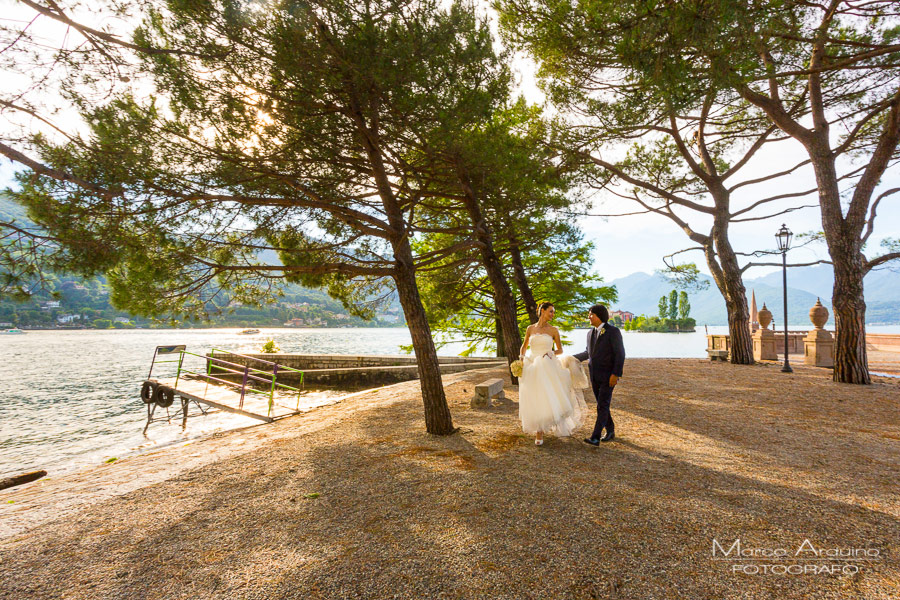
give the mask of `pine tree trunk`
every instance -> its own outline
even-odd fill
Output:
[[[425,311],[420,296],[415,275],[415,262],[403,210],[394,193],[383,161],[376,118],[368,123],[355,97],[350,95],[351,106],[360,141],[369,159],[373,176],[389,224],[395,233],[390,242],[393,251],[395,264],[393,276],[413,344],[422,394],[427,432],[436,435],[448,435],[456,432],[443,388],[439,362]]]
[[[505,346],[503,335],[502,325],[499,318],[495,318],[495,329],[496,351],[496,357],[506,357]]]
[[[749,312],[747,308],[746,298],[742,296],[742,302],[726,302],[728,316],[729,332],[731,347],[731,363],[736,364],[754,364],[752,337],[749,322]]]
[[[516,359],[522,344],[522,340],[518,325],[517,310],[514,296],[503,271],[502,265],[494,250],[492,233],[489,225],[483,215],[479,201],[472,188],[465,173],[461,171],[459,176],[465,195],[465,204],[473,225],[475,238],[479,243],[481,261],[492,287],[495,308],[502,327],[505,352],[507,359],[511,361]]]
[[[528,282],[527,277],[522,260],[521,252],[519,248],[517,239],[511,237],[511,260],[513,268],[515,282],[523,300],[530,323],[535,324],[539,321],[538,307],[532,291]]]
[[[443,388],[438,358],[425,311],[421,301],[412,266],[412,256],[408,242],[399,245],[407,249],[406,255],[398,261],[395,277],[399,298],[413,342],[424,406],[426,427],[426,432],[437,435],[448,435],[455,432],[449,408]]]
[[[865,317],[866,307],[863,290],[864,271],[860,253],[856,253],[857,259],[853,260],[847,253],[832,253],[835,279],[832,302],[836,333],[834,347],[834,363],[833,380],[837,382],[857,384],[870,384],[871,380],[868,369],[865,328]]]
[[[747,302],[745,289],[739,274],[736,276],[727,269],[723,269],[725,280],[726,305],[731,343],[731,363],[736,364],[754,364],[752,340],[749,321],[749,310]]]
[[[515,360],[518,356],[522,343],[521,335],[519,330],[515,300],[508,283],[503,275],[499,261],[493,253],[493,247],[482,253],[485,268],[492,285],[495,304],[502,330],[505,356],[510,360]]]
[[[814,141],[811,146],[810,153],[818,187],[823,227],[833,265],[835,281],[833,290],[832,305],[835,323],[834,363],[833,380],[840,383],[870,384],[865,339],[865,315],[866,307],[863,291],[863,280],[865,273],[860,237],[862,224],[850,225],[843,215],[834,159],[829,150],[825,137]]]
[[[752,339],[749,321],[749,309],[746,296],[746,292],[742,279],[742,273],[736,257],[724,232],[716,232],[714,236],[715,242],[715,252],[709,244],[706,248],[707,263],[726,304],[730,341],[730,361],[734,364],[754,364]]]

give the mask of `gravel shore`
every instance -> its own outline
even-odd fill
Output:
[[[372,391],[263,428],[258,440],[226,452],[248,433],[234,432],[195,444],[191,452],[216,457],[215,462],[174,471],[163,481],[104,497],[0,540],[0,598],[142,599],[147,598],[473,598],[900,599],[900,381],[879,377],[871,387],[833,384],[827,371],[798,365],[790,376],[773,364],[741,366],[690,359],[636,359],[627,361],[625,376],[612,399],[618,438],[595,449],[580,438],[549,438],[541,448],[520,431],[516,390],[507,384],[507,400],[486,410],[469,408],[475,382],[504,374],[485,370],[447,376],[445,385],[458,433],[444,438],[425,434],[417,381]],[[47,487],[4,491],[0,510],[51,510],[50,497],[74,484],[56,480]],[[727,550],[738,538],[743,549],[786,549],[790,557],[713,557],[714,539]],[[851,561],[805,552],[798,563],[792,555],[807,540],[814,549],[865,549]],[[171,453],[110,466],[106,478],[142,470],[142,461],[178,461],[180,449]],[[814,565],[820,572],[751,574],[754,565]],[[820,567],[837,564],[837,572],[825,574]]]

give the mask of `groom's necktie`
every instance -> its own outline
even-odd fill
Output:
[[[594,347],[596,342],[597,334],[597,330],[596,328],[592,328],[590,347],[590,353],[593,354]]]

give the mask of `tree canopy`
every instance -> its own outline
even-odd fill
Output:
[[[900,189],[879,184],[890,165],[896,164],[900,124],[900,91],[896,85],[900,59],[900,12],[895,1],[875,1],[862,4],[835,0],[822,4],[790,1],[734,2],[724,0],[661,3],[650,0],[575,2],[568,0],[500,0],[499,5],[506,34],[540,61],[540,73],[554,102],[588,117],[588,128],[573,127],[585,136],[584,148],[594,150],[596,140],[640,140],[626,156],[592,152],[586,155],[612,179],[632,185],[617,193],[671,219],[705,252],[707,263],[728,305],[733,360],[748,349],[746,294],[740,276],[742,270],[727,238],[727,223],[752,218],[746,213],[772,202],[771,217],[798,208],[784,201],[816,194],[836,276],[834,303],[838,323],[836,381],[868,383],[864,348],[862,278],[867,270],[898,257],[888,239],[883,253],[867,258],[861,252],[873,229],[879,202]],[[797,140],[809,158],[766,177],[725,184],[765,144],[782,139]],[[735,189],[788,174],[805,165],[810,165],[817,186],[781,192],[737,210],[729,203]],[[685,216],[686,208],[714,221],[707,235]],[[697,192],[711,196],[712,206],[696,201]]]
[[[507,99],[508,70],[494,49],[488,24],[476,16],[473,7],[455,3],[443,8],[431,0],[352,2],[273,2],[262,9],[253,2],[174,2],[148,8],[130,46],[115,49],[129,55],[143,89],[114,84],[110,97],[98,103],[89,85],[107,75],[108,55],[94,52],[70,58],[69,99],[78,108],[87,129],[66,131],[62,141],[36,134],[27,141],[28,154],[2,147],[32,170],[21,174],[14,194],[65,255],[66,267],[84,274],[106,272],[115,304],[138,314],[204,313],[221,289],[238,302],[264,302],[282,280],[326,289],[355,313],[365,313],[369,301],[396,287],[419,360],[428,431],[447,434],[453,429],[442,391],[434,347],[416,286],[415,273],[474,243],[469,239],[414,255],[410,241],[429,224],[421,219],[423,204],[454,191],[441,186],[448,178],[432,164],[415,161],[448,127],[463,130],[482,120]],[[277,252],[278,265],[260,261],[261,251]]]

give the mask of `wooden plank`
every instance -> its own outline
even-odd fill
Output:
[[[209,405],[224,411],[257,419],[269,423],[273,422],[275,418],[247,411],[229,406],[229,405],[214,401],[204,397],[195,395],[180,388],[175,390],[176,395],[182,396],[201,403]]]
[[[178,393],[205,401],[209,404],[212,402],[230,407],[232,411],[239,410],[256,415],[274,420],[298,414],[302,412],[283,403],[286,399],[276,394],[272,409],[273,414],[269,415],[268,396],[263,394],[248,392],[245,396],[242,408],[238,408],[240,404],[240,391],[231,387],[212,384],[207,385],[205,381],[197,379],[183,379],[178,381]],[[174,381],[163,382],[171,387]]]

